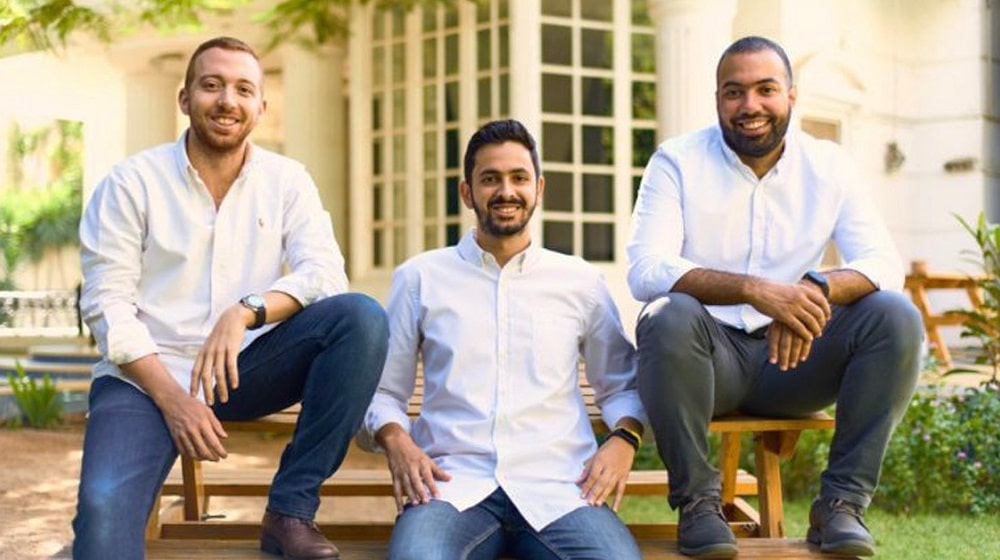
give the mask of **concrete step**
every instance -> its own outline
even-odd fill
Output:
[[[55,381],[59,380],[66,381],[89,381],[92,367],[90,363],[65,363],[40,361],[24,356],[0,356],[0,378],[6,380],[7,373],[17,375],[17,364],[19,363],[29,377],[42,378],[46,373]]]
[[[96,346],[85,344],[46,344],[30,346],[29,355],[33,361],[43,363],[85,364],[90,365],[100,360],[101,356]]]

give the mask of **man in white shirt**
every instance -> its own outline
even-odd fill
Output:
[[[313,521],[319,502],[319,487],[340,464],[375,389],[384,361],[388,332],[384,311],[371,297],[348,293],[341,255],[312,179],[300,163],[251,145],[247,138],[265,109],[261,66],[254,50],[238,39],[220,37],[203,43],[192,55],[178,100],[191,125],[178,141],[141,152],[116,166],[97,187],[86,208],[80,228],[84,281],[80,307],[104,357],[94,368],[84,446],[73,552],[76,559],[136,559],[144,557],[144,528],[155,497],[179,453],[198,460],[217,461],[227,456],[221,420],[255,419],[301,401],[302,411],[271,488],[261,534],[261,549],[290,558],[338,558],[337,548],[320,534]]]
[[[819,497],[812,506],[808,539],[826,551],[856,555],[872,555],[875,545],[861,518],[874,493],[890,433],[905,412],[917,378],[922,327],[919,313],[900,292],[903,280],[902,264],[887,230],[847,155],[836,145],[787,129],[796,94],[790,63],[780,45],[758,36],[735,41],[722,55],[717,70],[717,125],[665,142],[650,158],[633,215],[633,234],[627,250],[630,259],[629,282],[634,297],[646,303],[637,326],[639,390],[670,477],[670,505],[680,509],[679,545],[684,554],[723,559],[737,554],[736,541],[720,513],[718,472],[706,461],[708,424],[712,417],[738,410],[751,414],[797,417],[837,403],[837,426]],[[846,261],[841,268],[821,273],[815,270],[831,238]]]
[[[509,120],[488,123],[473,135],[466,149],[464,178],[459,187],[462,200],[477,216],[478,228],[469,231],[456,246],[427,252],[410,259],[395,271],[389,303],[390,342],[386,365],[361,433],[385,450],[400,511],[390,544],[390,559],[446,560],[492,558],[505,554],[532,560],[550,558],[638,559],[640,554],[633,537],[615,513],[642,434],[644,415],[635,387],[635,349],[626,338],[617,311],[599,271],[582,260],[543,249],[532,243],[528,223],[544,189],[535,141],[520,122]],[[579,361],[582,356],[605,423],[616,428],[599,449],[579,389]],[[423,402],[419,417],[411,424],[407,411],[421,357],[423,362]]]

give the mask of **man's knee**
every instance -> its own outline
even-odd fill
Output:
[[[887,291],[877,291],[866,296],[858,303],[863,306],[869,316],[877,320],[877,327],[872,333],[886,337],[897,350],[906,354],[918,352],[924,333],[923,321],[920,313],[908,297],[900,293]]]
[[[673,293],[668,296],[661,297],[647,304],[640,314],[637,327],[637,341],[640,345],[646,342],[654,344],[658,341],[669,340],[674,343],[689,338],[694,331],[699,319],[705,314],[704,306],[694,297],[681,293]]]

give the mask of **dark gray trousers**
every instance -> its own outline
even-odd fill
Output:
[[[670,505],[676,509],[697,495],[720,495],[718,471],[708,461],[708,424],[713,417],[739,410],[748,414],[784,417],[802,416],[836,403],[836,426],[827,466],[821,478],[821,494],[828,498],[838,498],[867,507],[875,490],[891,433],[905,412],[917,380],[923,327],[920,314],[908,299],[899,293],[876,291],[847,306],[836,306],[822,336],[815,340],[808,360],[783,373],[767,361],[768,342],[760,332],[751,334],[717,323],[697,299],[678,292],[648,303],[641,312],[637,328],[639,394],[652,424],[660,456],[670,472]]]

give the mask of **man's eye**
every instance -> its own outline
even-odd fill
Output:
[[[734,99],[738,98],[742,95],[742,91],[734,89],[724,90],[723,95],[724,97],[730,99]]]

